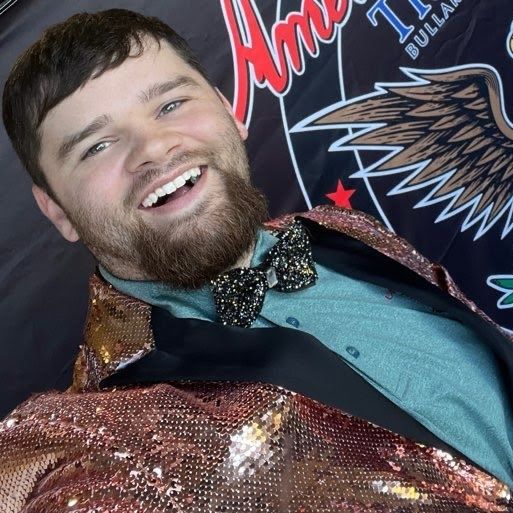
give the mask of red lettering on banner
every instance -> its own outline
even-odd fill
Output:
[[[288,14],[285,20],[277,21],[272,30],[272,38],[267,37],[254,0],[221,0],[231,39],[235,71],[235,83],[234,111],[238,119],[246,121],[249,115],[249,102],[252,91],[251,72],[252,70],[255,83],[261,86],[267,85],[275,94],[283,94],[291,84],[291,70],[297,74],[302,73],[305,64],[302,49],[302,44],[311,56],[318,52],[318,42],[329,42],[335,34],[336,26],[344,23],[350,12],[351,0],[303,0],[301,9]]]

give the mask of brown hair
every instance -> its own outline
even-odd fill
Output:
[[[47,29],[39,40],[30,47],[18,58],[7,79],[3,94],[3,122],[16,152],[35,184],[43,189],[56,200],[39,163],[41,140],[39,128],[48,112],[89,80],[96,78],[106,71],[120,65],[130,56],[139,56],[144,50],[144,36],[152,36],[159,45],[161,40],[167,41],[181,58],[210,82],[208,76],[184,39],[166,24],[157,18],[122,9],[111,9],[95,13],[79,13]]]

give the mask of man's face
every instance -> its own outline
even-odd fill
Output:
[[[126,279],[148,280],[156,279],[181,287],[197,287],[220,272],[234,265],[251,246],[255,233],[266,214],[265,202],[259,192],[250,185],[248,163],[243,141],[247,134],[245,127],[233,117],[229,104],[202,76],[182,60],[165,41],[159,47],[152,39],[146,39],[146,48],[141,56],[127,59],[123,64],[90,81],[50,111],[41,125],[41,165],[58,200],[59,206],[37,187],[33,189],[39,206],[68,240],[82,239],[96,257],[111,273]]]

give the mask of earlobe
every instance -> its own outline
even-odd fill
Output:
[[[234,121],[238,131],[242,139],[242,140],[246,140],[248,136],[248,130],[244,123],[236,118],[234,114],[232,106],[230,103],[216,86],[215,90],[225,107],[228,112]]]
[[[79,240],[78,234],[62,208],[50,197],[46,191],[36,185],[32,185],[32,190],[35,200],[42,213],[51,221],[64,238],[70,242],[75,242]]]

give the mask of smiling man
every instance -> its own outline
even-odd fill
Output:
[[[6,83],[3,98],[4,123],[18,155],[33,179],[33,194],[41,210],[68,241],[82,240],[98,261],[98,271],[91,279],[90,307],[73,381],[66,393],[48,392],[25,402],[0,424],[0,502],[7,512],[65,511],[126,512],[145,511],[304,512],[360,511],[443,512],[513,511],[509,486],[513,484],[512,409],[513,342],[457,288],[443,268],[430,262],[366,214],[328,207],[267,223],[266,199],[252,186],[244,142],[248,133],[223,96],[212,84],[182,38],[159,20],[115,8],[95,14],[81,13],[50,29],[18,59]]]
[[[193,68],[166,42],[141,34],[123,65],[90,80],[51,109],[39,127],[41,150],[38,163],[48,184],[34,186],[34,195],[42,211],[69,241],[82,239],[105,268],[117,276],[128,280],[159,280],[181,288],[195,288],[232,266],[249,252],[258,228],[265,218],[266,208],[261,194],[250,186],[248,162],[242,140],[248,135],[245,126],[235,119],[225,98],[211,86],[201,71]],[[85,57],[71,54],[71,58],[81,59]]]

